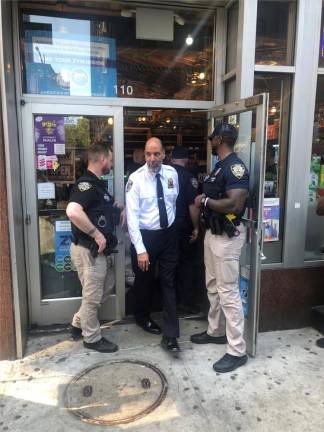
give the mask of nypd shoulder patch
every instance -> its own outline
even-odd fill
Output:
[[[86,191],[92,188],[92,184],[88,182],[82,182],[78,183],[78,189],[82,192]]]
[[[244,165],[240,164],[234,164],[232,165],[231,166],[231,171],[234,176],[239,179],[241,179],[243,176],[245,172],[245,168]]]
[[[129,192],[131,189],[133,185],[133,181],[132,180],[128,180],[128,181],[126,185],[126,192]]]

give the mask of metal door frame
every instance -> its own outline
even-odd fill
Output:
[[[267,130],[268,106],[268,92],[257,95],[229,103],[206,110],[199,110],[210,113],[210,119],[216,119],[221,117],[245,113],[251,113],[253,110],[256,114],[256,121],[255,141],[253,151],[254,160],[251,160],[251,168],[253,168],[253,173],[250,177],[250,190],[249,195],[255,204],[254,211],[255,219],[245,221],[251,233],[251,256],[249,286],[249,296],[248,301],[249,311],[248,316],[245,320],[245,338],[247,345],[247,351],[252,356],[256,355],[259,320],[260,284],[261,259],[263,247],[263,214],[264,192],[265,163]]]
[[[65,323],[70,320],[80,304],[81,298],[62,298],[41,300],[40,260],[37,200],[37,191],[33,118],[34,114],[53,114],[105,116],[114,118],[113,128],[114,170],[114,196],[120,203],[124,203],[124,164],[123,107],[80,105],[59,104],[27,103],[22,107],[23,141],[23,157],[25,174],[26,218],[26,256],[28,276],[28,287],[30,322],[32,324],[44,325]],[[119,319],[124,316],[125,308],[125,277],[124,273],[125,255],[122,230],[118,230],[117,234],[120,241],[115,259],[116,294],[111,294],[101,313],[103,318]]]

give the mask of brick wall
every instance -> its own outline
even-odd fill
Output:
[[[7,201],[6,186],[5,165],[3,136],[0,123],[0,359],[13,359],[16,357],[15,338],[14,320],[13,307],[12,288],[11,278],[9,236],[8,224]],[[0,111],[0,122],[2,122],[2,117]]]

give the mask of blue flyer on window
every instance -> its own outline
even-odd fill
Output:
[[[25,34],[26,42],[25,46],[26,78],[27,93],[54,95],[85,96],[94,96],[109,97],[116,96],[117,75],[116,68],[116,47],[115,40],[111,38],[76,34],[65,35],[57,31],[39,30],[27,30]]]
[[[249,274],[248,270],[244,267],[241,267],[240,271],[239,286],[239,290],[243,308],[244,317],[247,318],[248,316],[248,309],[249,311],[248,304],[249,284]]]
[[[72,237],[71,225],[70,221],[65,220],[55,221],[55,267],[56,271],[61,272],[65,272],[74,271],[75,269],[72,262],[70,254],[70,249]]]
[[[279,233],[280,211],[280,203],[279,198],[265,198],[264,201],[263,213],[264,233],[264,242],[279,241]]]

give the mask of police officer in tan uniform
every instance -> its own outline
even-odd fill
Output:
[[[245,342],[243,337],[244,325],[244,318],[242,304],[239,292],[239,260],[242,248],[245,242],[245,229],[240,219],[244,214],[249,185],[249,177],[247,169],[242,161],[233,150],[237,135],[236,127],[227,123],[219,123],[209,138],[211,142],[213,154],[217,154],[219,160],[210,175],[205,179],[203,187],[203,194],[198,196],[195,201],[197,207],[202,209],[206,226],[206,233],[204,243],[204,256],[206,271],[206,283],[210,305],[207,331],[191,336],[191,342],[198,344],[204,344],[208,343],[221,344],[227,343],[227,353],[212,366],[216,372],[229,372],[246,363],[247,359]]]
[[[118,346],[102,336],[98,316],[98,309],[106,300],[110,290],[114,285],[114,272],[108,268],[107,255],[111,254],[118,242],[114,234],[114,221],[113,212],[116,207],[123,208],[118,204],[114,203],[111,195],[109,194],[106,181],[101,180],[101,176],[107,174],[112,167],[112,151],[104,143],[97,143],[92,145],[88,152],[88,168],[78,180],[71,194],[66,213],[72,224],[73,240],[71,246],[71,257],[76,268],[82,287],[82,301],[80,309],[74,314],[71,331],[73,339],[83,336],[83,343],[85,347],[101,352],[113,352],[118,350]],[[122,223],[124,217],[122,212]]]

